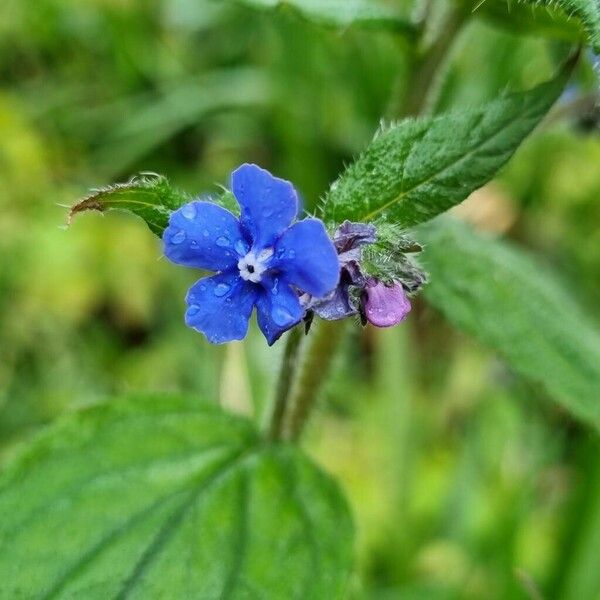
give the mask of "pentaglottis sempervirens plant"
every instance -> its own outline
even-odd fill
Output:
[[[73,206],[68,218],[86,210],[124,210],[139,216],[162,242],[163,254],[174,264],[203,271],[185,298],[185,323],[215,345],[244,339],[254,310],[267,344],[284,344],[280,373],[263,432],[245,418],[230,414],[210,402],[173,395],[133,395],[80,411],[38,435],[10,460],[0,479],[0,539],[0,588],[5,598],[194,598],[331,599],[348,597],[353,561],[353,528],[349,510],[338,486],[304,454],[298,442],[325,379],[345,325],[390,327],[410,318],[411,298],[421,294],[454,324],[495,349],[523,376],[546,387],[549,397],[594,429],[600,427],[600,339],[588,319],[551,277],[513,245],[486,237],[447,217],[436,218],[492,179],[555,104],[577,65],[582,52],[563,48],[563,61],[554,78],[531,89],[503,95],[479,107],[385,122],[367,147],[333,183],[312,214],[303,214],[294,185],[251,163],[234,169],[227,191],[193,198],[171,186],[166,177],[146,172],[125,183],[99,188]],[[475,6],[458,0],[447,30],[430,43],[421,25],[376,2],[271,2],[246,0],[255,9],[272,10],[282,3],[302,18],[329,27],[383,28],[424,45],[404,115],[423,113],[435,90],[433,74],[442,75],[446,51]],[[565,22],[562,38],[599,50],[600,10],[594,0],[519,3],[511,14],[497,0],[475,4],[491,19],[510,23],[540,10],[556,12],[555,27],[542,30],[550,35]]]

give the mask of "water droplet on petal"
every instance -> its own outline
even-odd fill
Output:
[[[187,313],[189,317],[193,317],[194,316],[200,312],[201,308],[199,305],[192,305],[188,308]]]
[[[196,216],[196,208],[194,204],[195,203],[188,203],[182,207],[181,212],[184,217],[189,220],[193,220]]]
[[[216,245],[220,247],[228,247],[232,244],[231,243],[229,239],[223,236],[221,236],[216,239]]]
[[[273,280],[273,284],[271,290],[274,296],[278,294],[278,290],[279,280],[280,279],[276,278]]]
[[[295,258],[296,254],[296,252],[292,249],[290,249],[287,254],[289,256],[287,257],[291,259]]]
[[[192,240],[190,244],[191,247],[193,248],[197,248],[199,244],[198,243],[196,240]]]
[[[172,244],[176,244],[174,245],[181,244],[186,239],[186,235],[184,231],[180,230],[178,231],[172,235],[170,240]]]
[[[218,297],[222,297],[223,296],[229,291],[231,287],[229,284],[224,283],[220,283],[215,286],[214,291],[214,295]]]
[[[206,229],[204,229],[203,232],[202,231],[204,237],[209,237],[210,234],[208,230]]]
[[[237,253],[241,256],[245,256],[247,253],[248,248],[242,239],[236,241],[234,247]]]
[[[273,308],[271,317],[272,316],[273,321],[280,327],[285,327],[292,324],[295,320],[294,316],[285,308],[281,306],[278,306]]]

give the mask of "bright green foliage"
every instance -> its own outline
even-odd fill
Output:
[[[70,210],[68,217],[69,224],[75,214],[90,210],[100,211],[119,210],[132,213],[142,218],[155,235],[161,236],[168,223],[170,213],[189,200],[187,196],[173,188],[165,177],[154,174],[142,174],[141,176],[133,178],[127,183],[117,184],[97,189],[74,205]]]
[[[376,0],[238,0],[244,4],[258,8],[268,9],[290,7],[294,9],[302,16],[311,21],[321,24],[345,27],[353,25],[360,26],[375,26],[399,29],[412,33],[415,28],[395,10]]]
[[[600,2],[597,0],[521,0],[528,4],[546,7],[550,9],[558,9],[568,16],[580,20],[588,33],[591,44],[596,51],[600,51]]]
[[[472,192],[490,180],[512,155],[525,138],[545,115],[561,92],[571,70],[571,63],[554,79],[526,92],[504,96],[478,109],[453,112],[436,117],[404,121],[380,132],[372,143],[332,186],[324,201],[323,213],[326,221],[370,221],[382,219],[408,227],[428,220],[461,202]]]
[[[509,245],[477,234],[465,226],[449,220],[425,226],[420,233],[427,244],[423,260],[430,275],[430,283],[425,289],[427,299],[445,315],[452,323],[498,351],[514,370],[540,384],[567,410],[582,420],[600,428],[600,338],[590,320],[585,317],[557,282],[538,265]]]
[[[346,505],[333,483],[294,447],[262,444],[250,422],[223,413],[219,408],[176,397],[139,397],[119,400],[78,413],[46,431],[12,460],[0,480],[0,596],[4,598],[193,598],[342,599],[351,561],[351,522]]]
[[[538,4],[501,0],[487,0],[483,3],[479,0],[471,0],[474,7],[474,16],[480,16],[506,28],[512,32],[519,32],[527,34],[533,33],[556,39],[572,42],[579,42],[585,34],[582,28],[581,22],[568,16],[561,11],[552,10],[545,6]]]

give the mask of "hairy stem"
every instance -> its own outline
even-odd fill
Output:
[[[283,432],[284,417],[287,409],[290,390],[295,372],[298,364],[298,357],[303,336],[302,325],[295,327],[288,333],[276,388],[275,396],[268,433],[269,439],[275,441],[281,439]]]
[[[320,321],[315,324],[313,334],[309,339],[306,351],[303,355],[297,378],[291,391],[289,416],[286,425],[286,438],[293,441],[297,441],[301,434],[329,372],[332,361],[343,331],[343,323]]]

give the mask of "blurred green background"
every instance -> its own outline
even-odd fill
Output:
[[[414,47],[399,32],[352,28],[341,30],[309,24],[290,11],[258,12],[233,3],[204,0],[3,0],[0,9],[0,452],[67,410],[127,390],[185,390],[260,418],[276,372],[280,346],[269,349],[254,329],[246,343],[213,348],[183,324],[184,295],[195,274],[162,261],[160,244],[140,220],[122,215],[85,214],[64,230],[65,208],[93,186],[123,180],[141,170],[165,173],[181,188],[198,194],[214,193],[237,164],[252,160],[295,182],[308,208],[314,204],[347,162],[370,140],[382,117],[393,117],[414,83]],[[544,398],[544,392],[516,377],[494,354],[453,330],[423,302],[417,302],[409,321],[392,331],[352,328],[306,443],[311,454],[342,482],[354,510],[359,536],[353,597],[374,599],[411,598],[600,598],[600,445],[597,435],[572,420]],[[592,120],[572,109],[597,83],[589,56],[554,114],[521,149],[498,179],[457,211],[481,227],[508,235],[555,267],[580,301],[600,322],[600,135]],[[475,13],[458,36],[434,111],[481,103],[507,88],[529,88],[552,74],[561,55],[554,43],[485,21]],[[398,2],[408,13],[412,2]]]

